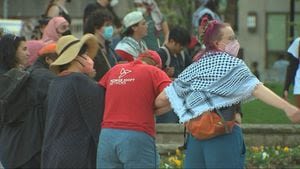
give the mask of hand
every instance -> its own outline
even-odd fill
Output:
[[[175,68],[173,67],[167,67],[166,66],[165,71],[169,77],[173,77],[175,72]]]
[[[294,123],[300,123],[300,110],[294,106],[292,106],[287,109],[285,111],[289,119]]]
[[[96,71],[94,70],[86,74],[91,78],[94,78],[96,75]]]
[[[283,98],[286,100],[288,100],[288,90],[284,90],[283,94]]]

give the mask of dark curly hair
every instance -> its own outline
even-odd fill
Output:
[[[26,41],[25,37],[22,37],[16,36],[12,34],[6,34],[2,36],[0,40],[0,65],[3,65],[5,68],[10,69],[16,67],[17,62],[16,53],[19,46],[22,41]]]
[[[84,26],[84,34],[89,33],[95,34],[95,29],[98,29],[103,26],[105,22],[113,21],[113,16],[109,10],[107,9],[100,9],[102,10],[97,10],[92,13],[87,19],[86,24]]]

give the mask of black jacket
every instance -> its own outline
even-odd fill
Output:
[[[42,153],[42,168],[96,168],[96,159],[98,140],[104,107],[104,88],[100,87],[96,82],[85,75],[81,73],[71,73],[71,74],[55,78],[50,85],[48,93],[48,109],[46,119],[44,143]]]
[[[0,160],[4,167],[5,168],[17,168],[21,167],[30,160],[34,156],[41,152],[44,129],[46,105],[46,100],[47,96],[48,86],[50,82],[55,76],[53,73],[48,70],[47,66],[37,61],[29,71],[31,72],[30,75],[29,80],[26,82],[25,87],[21,94],[22,94],[22,106],[26,106],[26,110],[23,114],[21,122],[13,125],[5,126],[0,129]],[[35,164],[31,168],[35,168],[41,164]],[[20,109],[20,107],[16,107],[16,109]]]

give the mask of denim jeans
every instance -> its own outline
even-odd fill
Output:
[[[237,168],[243,169],[245,161],[245,155],[246,151],[243,137],[241,128],[236,125],[233,129],[232,133],[216,137],[211,139],[205,140],[200,141],[193,137],[194,136],[189,135],[187,144],[186,157],[184,163],[184,168],[188,169],[191,168],[209,168],[213,169],[218,168],[230,168],[239,169]]]
[[[143,132],[128,130],[104,128],[101,132],[99,139],[98,149],[97,154],[97,168],[155,168],[159,168],[159,156],[157,152],[154,138],[147,134]]]

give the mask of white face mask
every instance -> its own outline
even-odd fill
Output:
[[[147,11],[147,9],[143,7],[139,7],[135,10],[142,12],[144,15]]]
[[[118,4],[119,2],[119,0],[111,0],[110,3],[111,8],[112,7]]]
[[[233,41],[232,41],[226,45],[224,51],[230,54],[231,55],[236,57],[239,51],[240,45],[238,41],[239,40],[235,40]]]

